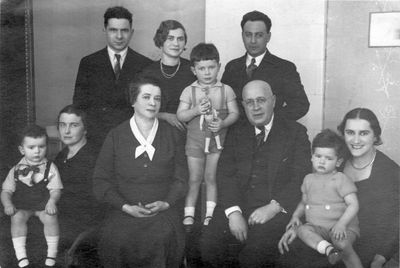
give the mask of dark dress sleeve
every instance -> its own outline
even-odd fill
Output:
[[[115,129],[110,131],[105,140],[97,159],[94,171],[93,180],[93,189],[95,197],[98,201],[107,203],[111,205],[118,210],[121,210],[123,205],[127,203],[117,190],[117,183],[114,172],[114,158]]]

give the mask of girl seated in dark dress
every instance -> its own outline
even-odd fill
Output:
[[[59,205],[59,212],[61,235],[60,248],[60,252],[64,251],[68,249],[67,257],[71,257],[80,246],[80,254],[82,258],[95,260],[91,254],[93,250],[91,244],[95,244],[93,233],[101,219],[101,211],[100,206],[94,197],[92,187],[92,174],[96,159],[96,153],[94,148],[87,142],[86,119],[86,113],[72,105],[68,105],[61,110],[58,116],[58,127],[60,138],[65,147],[56,157],[54,162],[58,167],[64,186],[64,190]],[[85,267],[96,267],[95,263],[91,266],[86,262]],[[82,247],[86,247],[88,252],[83,253]],[[72,261],[67,259],[67,264]]]
[[[179,202],[184,196],[186,192],[186,182],[188,175],[184,150],[184,144],[180,137],[178,130],[163,120],[158,120],[157,116],[160,108],[161,92],[160,87],[153,81],[147,78],[141,78],[129,86],[130,101],[135,112],[131,119],[123,123],[110,131],[99,154],[94,173],[94,191],[98,200],[107,203],[112,207],[107,213],[103,228],[100,234],[100,258],[105,268],[132,267],[179,267],[181,262],[184,248],[184,231],[181,223]]]

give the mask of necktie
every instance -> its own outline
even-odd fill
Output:
[[[114,67],[114,71],[117,81],[119,77],[121,71],[120,64],[121,55],[119,54],[115,54],[115,59],[116,57],[117,62]]]
[[[263,126],[257,126],[258,129],[262,131],[260,133],[256,135],[256,144],[257,148],[261,146],[264,141],[265,135],[265,127]]]
[[[251,79],[254,71],[257,67],[257,65],[255,65],[255,58],[253,58],[252,57],[251,62],[247,67],[246,71],[248,79]]]

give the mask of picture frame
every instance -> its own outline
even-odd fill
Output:
[[[394,11],[390,12],[371,12],[369,18],[369,47],[400,47],[400,11]]]

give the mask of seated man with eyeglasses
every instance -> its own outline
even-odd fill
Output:
[[[301,194],[299,190],[304,175],[311,171],[310,152],[310,145],[305,127],[294,121],[290,121],[274,113],[274,109],[276,98],[272,88],[266,81],[254,80],[245,85],[242,92],[242,103],[247,119],[237,123],[230,129],[226,138],[224,149],[221,155],[217,171],[218,195],[219,199],[214,217],[209,226],[203,233],[201,240],[201,250],[205,267],[232,267],[232,261],[238,260],[241,267],[273,267],[279,255],[277,244],[285,229],[289,216],[296,207],[296,199],[300,198]]]

